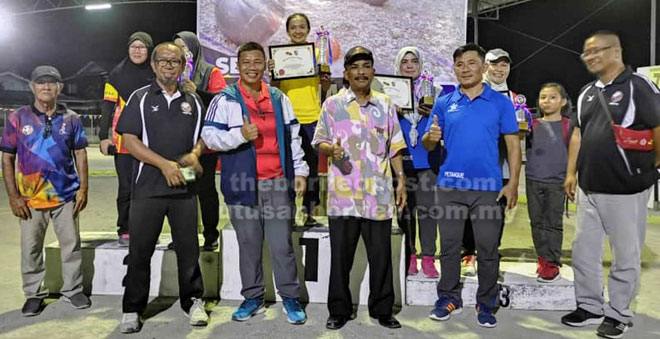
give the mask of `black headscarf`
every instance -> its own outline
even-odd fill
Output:
[[[195,63],[194,68],[194,74],[192,80],[200,91],[206,91],[212,71],[214,66],[205,61],[202,51],[200,43],[197,37],[193,32],[187,31],[181,31],[174,36],[173,39],[180,38],[184,41],[188,49],[193,55],[193,59]]]
[[[143,32],[134,32],[128,40],[127,49],[134,41],[139,40],[145,44],[148,50],[147,57],[143,63],[139,64],[135,64],[131,61],[129,56],[126,57],[110,72],[108,81],[119,93],[124,100],[128,100],[128,98],[133,91],[150,83],[154,76],[150,63],[150,56],[154,46],[151,36],[147,33]]]

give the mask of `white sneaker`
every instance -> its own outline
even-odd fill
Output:
[[[123,313],[121,322],[120,327],[120,331],[123,333],[135,333],[140,331],[141,327],[141,323],[139,314],[135,312],[131,313]]]
[[[202,299],[192,298],[193,304],[190,309],[187,315],[190,319],[189,324],[192,326],[207,326],[209,317],[204,307],[205,303]]]

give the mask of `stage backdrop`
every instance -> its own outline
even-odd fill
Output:
[[[343,70],[343,56],[348,49],[356,45],[362,45],[374,51],[376,72],[384,74],[392,74],[394,59],[399,48],[409,45],[418,46],[422,51],[426,69],[434,75],[436,83],[454,83],[452,53],[455,48],[466,42],[467,0],[255,0],[197,0],[197,28],[206,59],[221,68],[223,74],[238,75],[236,51],[240,44],[254,40],[265,46],[289,43],[285,28],[285,20],[291,13],[301,12],[306,14],[311,22],[311,32],[307,40],[311,42],[317,38],[315,32],[323,25],[329,32],[333,45],[332,55],[335,61],[331,67],[334,77],[341,77]]]

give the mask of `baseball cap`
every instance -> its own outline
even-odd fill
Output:
[[[55,67],[46,65],[40,65],[33,70],[31,74],[31,80],[33,82],[42,77],[50,77],[54,79],[58,82],[62,82],[62,78],[60,73]]]
[[[349,51],[345,54],[344,61],[344,68],[356,61],[361,60],[369,60],[373,63],[374,60],[372,52],[368,49],[362,46],[355,46],[348,50]]]
[[[509,63],[513,63],[509,55],[509,53],[502,49],[498,48],[490,50],[486,53],[485,60],[488,63],[494,62],[501,59],[507,59],[505,60]]]

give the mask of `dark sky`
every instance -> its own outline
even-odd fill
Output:
[[[175,33],[184,30],[195,31],[196,4],[134,4],[114,5],[112,9],[103,11],[87,11],[83,8],[73,9],[66,9],[50,12],[25,15],[14,17],[14,33],[11,40],[0,42],[0,73],[9,70],[16,72],[27,78],[36,64],[51,64],[59,68],[64,78],[70,76],[90,61],[96,61],[106,68],[111,68],[128,54],[126,44],[131,33],[140,30],[150,33],[155,43],[170,40]]]

